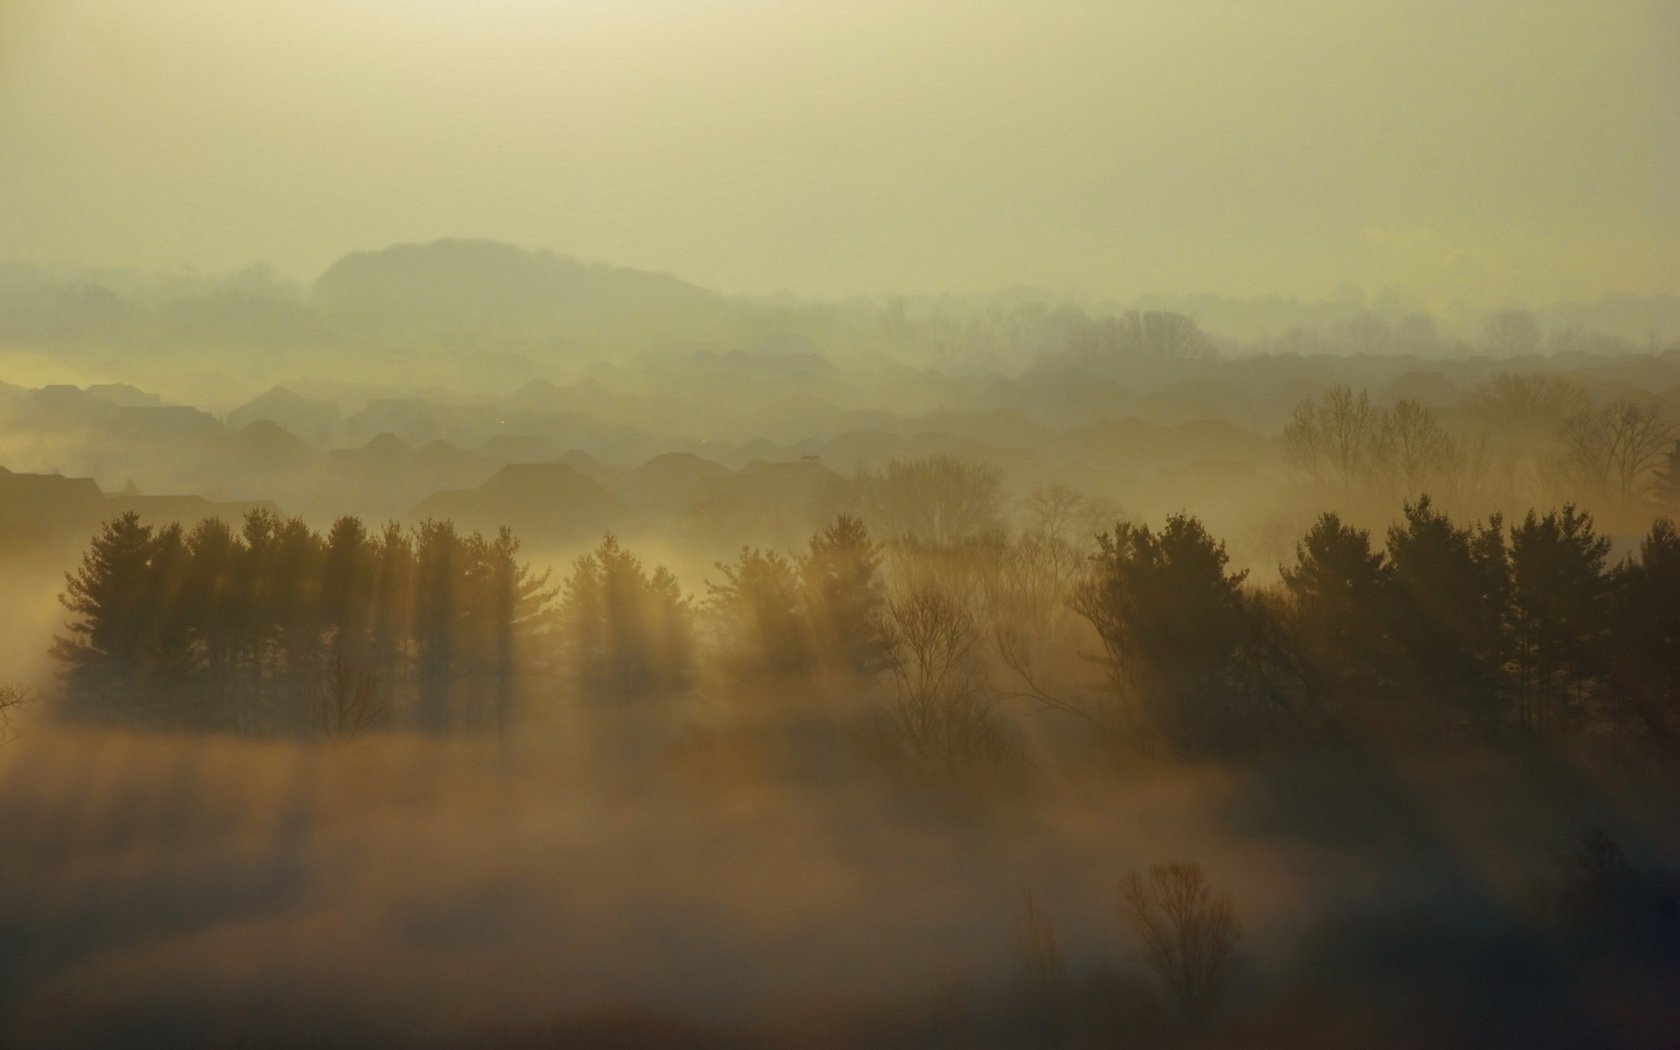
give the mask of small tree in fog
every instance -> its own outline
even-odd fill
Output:
[[[1016,923],[1016,947],[1028,984],[1040,995],[1059,998],[1066,995],[1068,978],[1067,964],[1058,942],[1051,916],[1039,908],[1031,889],[1022,888],[1022,912]]]
[[[937,587],[920,587],[888,603],[888,621],[895,644],[892,671],[897,688],[890,714],[894,734],[914,758],[953,773],[977,765],[1003,765],[1013,758],[1013,741],[996,717],[981,666],[982,631],[969,610]]]
[[[1461,457],[1458,442],[1438,422],[1433,413],[1416,400],[1403,397],[1385,414],[1380,457],[1385,472],[1406,496],[1414,496],[1446,481]]]
[[[390,713],[388,699],[382,694],[374,677],[350,658],[339,654],[332,654],[322,662],[311,688],[310,709],[313,726],[318,733],[332,737],[347,737],[384,726],[388,721]]]
[[[1489,352],[1495,355],[1509,357],[1538,353],[1542,343],[1542,333],[1534,314],[1527,309],[1507,309],[1490,316],[1483,325],[1483,340]]]
[[[1163,361],[1203,360],[1214,356],[1215,349],[1212,341],[1192,317],[1172,311],[1140,311],[1132,310],[1114,320],[1117,349],[1124,356]]]
[[[1520,441],[1552,440],[1568,419],[1590,408],[1590,398],[1579,386],[1561,377],[1530,373],[1500,373],[1476,388],[1468,398],[1469,404],[1495,432]]]
[[[26,705],[30,698],[25,691],[9,684],[0,684],[0,746],[10,742],[16,734],[14,719]]]
[[[1185,1019],[1193,1023],[1207,1019],[1215,1008],[1236,964],[1236,949],[1241,936],[1231,897],[1214,891],[1200,865],[1192,862],[1153,866],[1146,879],[1133,871],[1120,884],[1120,911],[1142,943],[1150,965],[1165,986]]]
[[[1049,1045],[1061,1045],[1066,1041],[1071,1015],[1071,991],[1067,963],[1058,941],[1051,915],[1040,908],[1031,889],[1022,888],[1022,911],[1016,922],[1016,950],[1028,1006],[1032,1011],[1040,1031]]]
[[[1371,403],[1368,393],[1361,390],[1357,395],[1347,386],[1337,385],[1328,390],[1318,400],[1304,400],[1297,405],[1284,431],[1285,453],[1290,462],[1318,482],[1352,488],[1367,483],[1382,456],[1384,436],[1383,412]]]
[[[865,518],[887,542],[918,542],[944,547],[1002,526],[1001,474],[996,468],[946,455],[910,461],[892,461],[879,473],[861,473],[854,482]]]

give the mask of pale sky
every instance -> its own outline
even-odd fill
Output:
[[[675,274],[722,290],[810,293],[989,291],[1018,283],[1119,298],[1158,292],[1321,295],[1342,284],[1405,289],[1423,300],[1529,301],[1680,291],[1680,2],[1170,0],[1090,3],[1067,0],[358,0],[0,0],[0,260],[223,272],[261,261],[308,280],[343,252],[447,236],[484,237]]]

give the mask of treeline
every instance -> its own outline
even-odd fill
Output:
[[[1610,728],[1671,741],[1680,725],[1680,534],[1666,518],[1653,525],[1636,554],[1612,565],[1609,542],[1574,505],[1508,525],[1499,517],[1461,526],[1425,498],[1409,503],[1382,543],[1330,513],[1318,519],[1273,587],[1254,587],[1195,517],[1177,514],[1159,528],[1122,521],[1086,542],[1078,529],[1085,498],[1060,488],[1034,494],[1027,526],[874,540],[860,518],[843,515],[795,554],[744,548],[696,602],[663,567],[651,570],[611,537],[575,562],[557,587],[521,563],[513,536],[461,536],[446,522],[372,532],[346,517],[322,537],[298,522],[255,511],[239,533],[216,521],[152,530],[131,514],[109,524],[63,595],[73,617],[57,647],[72,710],[154,725],[264,732],[343,732],[389,724],[468,729],[506,724],[522,704],[587,699],[620,701],[766,682],[792,697],[815,675],[848,682],[894,755],[948,772],[1018,762],[1024,706],[1055,711],[1102,742],[1209,755],[1298,740],[1437,741]],[[977,489],[956,503],[986,506],[996,477],[981,471],[945,483]]]
[[[1285,458],[1301,475],[1326,492],[1366,499],[1378,506],[1428,490],[1453,505],[1531,505],[1561,493],[1628,517],[1650,512],[1680,513],[1680,431],[1657,398],[1629,394],[1597,402],[1582,388],[1561,377],[1501,373],[1471,392],[1447,417],[1409,397],[1385,406],[1375,403],[1367,391],[1338,386],[1297,404],[1283,434]]]
[[[67,699],[76,713],[146,725],[261,732],[306,730],[346,732],[387,724],[397,709],[412,711],[414,723],[432,728],[505,722],[512,710],[521,645],[540,627],[553,590],[518,559],[518,543],[506,529],[493,538],[459,535],[448,522],[426,522],[409,531],[393,525],[373,534],[356,518],[340,518],[324,537],[297,520],[256,509],[237,532],[219,519],[207,519],[186,533],[177,524],[154,529],[131,512],[108,524],[68,580],[62,601],[72,616],[53,653],[64,666]]]
[[[326,534],[258,509],[236,530],[213,518],[185,533],[177,524],[154,529],[132,512],[110,522],[94,540],[60,599],[72,616],[54,647],[72,714],[158,727],[270,732],[345,733],[396,724],[435,729],[505,726],[517,703],[534,690],[617,700],[689,689],[698,669],[702,612],[720,662],[737,674],[809,671],[821,666],[868,675],[891,660],[883,625],[879,552],[857,519],[841,516],[797,558],[745,549],[700,611],[663,566],[650,570],[611,536],[576,562],[558,587],[518,559],[519,543],[505,528],[492,538],[459,534],[450,522],[429,520],[409,530],[393,524],[374,534],[352,516],[339,519]]]

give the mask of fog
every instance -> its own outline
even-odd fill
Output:
[[[1680,1022],[1680,199],[1680,11],[1673,4],[951,3],[244,3],[0,2],[0,1045],[55,1047],[1670,1047]]]
[[[724,716],[682,730],[664,762],[628,765],[579,730],[514,747],[393,737],[347,747],[51,733],[5,755],[9,1037],[29,1045],[289,1045],[296,1040],[468,1045],[914,1045],[958,1036],[970,1045],[1043,1045],[1017,941],[1023,888],[1047,909],[1077,979],[1082,1043],[1152,1041],[1155,1017],[1115,901],[1117,873],[1161,857],[1194,854],[1234,890],[1246,934],[1238,1003],[1287,1002],[1304,972],[1321,994],[1263,1009],[1245,1027],[1247,1044],[1286,1045],[1326,1017],[1361,1044],[1408,1045],[1401,1031],[1430,1027],[1465,1038],[1525,1045],[1615,1038],[1598,1026],[1616,1014],[1602,987],[1537,1015],[1535,893],[1571,846],[1558,827],[1614,819],[1616,834],[1671,858],[1674,826],[1647,790],[1673,791],[1672,780],[1582,784],[1576,772],[1531,762],[1420,765],[1361,773],[1324,761],[1243,771],[1143,768],[1118,779],[1086,769],[1009,802],[952,810],[912,791],[772,753],[718,755]],[[1668,1009],[1624,1021],[1623,1034],[1654,1036],[1675,1019]],[[1330,802],[1319,789],[1330,781],[1356,797]],[[1472,1003],[1454,982],[1489,980]]]

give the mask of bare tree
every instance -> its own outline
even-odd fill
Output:
[[[17,736],[13,718],[31,701],[30,693],[9,684],[0,684],[0,747],[9,742]]]
[[[914,757],[953,773],[979,764],[1005,765],[1013,759],[1013,741],[996,719],[981,663],[981,631],[971,611],[937,587],[924,586],[888,602],[888,623],[896,646],[891,670],[897,687],[895,701],[890,711],[894,732]]]
[[[1068,972],[1066,962],[1057,940],[1053,922],[1049,914],[1039,909],[1032,890],[1022,887],[1022,912],[1016,923],[1016,946],[1026,979],[1035,993],[1049,1000],[1065,999],[1068,985]]]
[[[1569,380],[1554,376],[1530,373],[1500,373],[1474,390],[1469,397],[1469,405],[1483,416],[1494,432],[1525,441],[1554,439],[1564,422],[1592,406],[1585,391]]]
[[[1213,891],[1200,864],[1189,862],[1152,866],[1147,881],[1134,871],[1120,883],[1120,906],[1123,916],[1143,942],[1150,965],[1165,984],[1186,1019],[1195,1022],[1206,1018],[1215,1007],[1235,964],[1237,946],[1241,935],[1230,896]]]
[[[1356,395],[1348,386],[1338,385],[1328,390],[1316,401],[1304,400],[1298,404],[1284,432],[1285,450],[1290,461],[1320,483],[1332,483],[1352,487],[1365,482],[1380,454],[1383,437],[1383,413],[1371,403],[1368,392],[1361,391]]]
[[[997,468],[948,456],[938,456],[910,461],[893,461],[879,473],[860,473],[854,481],[864,517],[872,531],[889,543],[920,542],[945,547],[997,528],[1002,524],[1001,476]]]
[[[1137,311],[1133,310],[1117,319],[1119,342],[1126,352],[1142,357],[1164,360],[1199,360],[1212,357],[1215,352],[1212,341],[1191,317],[1172,311]]]
[[[389,706],[374,677],[351,661],[336,655],[325,660],[318,669],[310,691],[311,716],[315,729],[324,736],[349,737],[382,725],[388,720]]]
[[[1053,482],[1037,486],[1022,498],[1021,504],[1029,531],[1040,533],[1054,541],[1066,542],[1072,539],[1072,534],[1087,516],[1088,499],[1079,489],[1063,482]]]
[[[1033,702],[1041,709],[1058,711],[1085,721],[1105,737],[1118,731],[1113,711],[1067,692],[1065,683],[1052,682],[1046,675],[1066,662],[1052,658],[1059,647],[1064,652],[1070,648],[1070,633],[1082,625],[1074,605],[1075,593],[1087,569],[1090,556],[1085,547],[1075,547],[1044,531],[1030,530],[1019,536],[1000,553],[995,571],[986,577],[983,600],[992,651],[1012,677],[1013,687],[1000,698]]]
[[[1459,444],[1437,421],[1433,413],[1415,399],[1403,398],[1385,414],[1381,452],[1389,472],[1407,497],[1413,497],[1444,482],[1459,459]]]
[[[1591,411],[1578,413],[1566,422],[1562,431],[1566,461],[1580,482],[1590,490],[1615,498],[1624,508],[1634,503],[1649,475],[1660,462],[1674,430],[1657,403],[1640,403],[1624,397]]]

